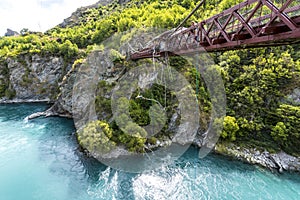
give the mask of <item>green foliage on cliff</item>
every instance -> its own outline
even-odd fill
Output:
[[[222,138],[227,138],[231,140],[231,141],[235,141],[236,139],[236,134],[239,129],[239,127],[236,121],[236,118],[235,117],[227,116],[224,119],[224,127],[222,132],[221,135]]]
[[[63,41],[63,42],[59,39],[51,36],[43,35],[29,34],[29,35],[13,37],[6,37],[0,38],[0,56],[5,58],[8,57],[16,57],[20,54],[41,54],[62,55],[67,60],[75,57],[78,53],[78,49],[77,45],[72,43],[68,40]]]
[[[134,0],[126,4],[121,5],[114,1],[106,6],[100,6],[97,8],[88,9],[80,13],[81,16],[78,20],[64,28],[58,26],[44,33],[36,33],[28,31],[20,36],[12,37],[0,37],[0,57],[14,57],[20,54],[48,54],[46,53],[61,55],[69,59],[78,56],[79,49],[85,50],[90,45],[99,44],[114,33],[126,31],[132,28],[148,27],[173,28],[181,22],[197,4],[197,0],[146,0],[142,1]],[[235,0],[217,0],[214,2],[207,1],[206,9],[200,9],[185,25],[189,25],[193,20],[198,21],[216,13],[239,2]],[[217,3],[222,2],[221,5]]]
[[[300,133],[300,107],[298,106],[289,105],[285,104],[280,104],[275,113],[277,124],[273,123],[272,132],[271,130],[271,135],[278,144],[279,144],[285,149],[291,152],[295,152],[299,153],[299,149]]]
[[[112,141],[117,144],[123,146],[130,151],[135,152],[145,152],[145,145],[150,144],[155,145],[157,141],[170,134],[167,130],[168,126],[166,123],[166,118],[170,119],[178,104],[176,97],[168,89],[166,90],[162,85],[154,84],[149,88],[143,90],[139,88],[133,92],[131,99],[129,99],[122,97],[118,99],[118,113],[110,124],[113,131]],[[113,86],[105,81],[100,81],[97,86],[97,96],[95,102],[95,107],[98,117],[98,119],[108,121],[112,120],[111,103],[111,99],[105,97],[112,93]],[[154,128],[161,127],[161,132],[154,136],[148,135],[148,133],[152,134],[156,130],[150,129],[146,131],[143,127],[149,125],[150,123]],[[163,115],[166,110],[167,116]]]
[[[103,121],[94,121],[89,123],[88,123],[84,128],[78,131],[78,140],[80,144],[81,145],[86,148],[89,152],[96,155],[100,153],[104,154],[110,152],[115,147],[115,143],[111,141],[112,134],[112,130],[111,129],[107,123]]]
[[[300,86],[300,58],[298,55],[298,46],[283,46],[278,47],[233,51],[225,52],[220,56],[218,61],[223,70],[225,84],[227,97],[227,114],[233,116],[238,126],[236,133],[236,139],[240,141],[249,141],[254,140],[262,142],[273,143],[279,147],[290,153],[300,153],[300,150],[295,147],[300,145],[299,130],[300,121],[299,118],[299,105],[288,105],[284,103],[285,96],[291,93],[293,89]],[[226,119],[224,124],[226,128]]]

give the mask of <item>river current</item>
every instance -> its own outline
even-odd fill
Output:
[[[151,172],[137,174],[133,174],[115,170],[105,166],[94,159],[86,157],[79,149],[74,133],[74,126],[72,120],[55,117],[37,119],[30,121],[23,120],[26,116],[34,112],[46,110],[47,104],[11,104],[9,105],[0,105],[0,200],[91,200],[102,199],[106,200],[117,199],[147,199],[151,200],[174,199],[182,200],[189,199],[252,199],[300,199],[300,174],[277,174],[264,169],[228,159],[223,157],[211,154],[203,159],[198,159],[198,150],[192,147],[174,163]]]

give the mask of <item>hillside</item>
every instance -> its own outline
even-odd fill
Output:
[[[92,59],[106,46],[97,46],[114,34],[137,28],[145,29],[153,27],[170,29],[176,27],[190,12],[195,6],[198,1],[190,0],[148,0],[140,1],[134,0],[129,2],[123,1],[115,1],[109,4],[97,4],[79,9],[61,24],[44,33],[36,33],[24,32],[18,37],[0,37],[0,97],[4,103],[10,100],[21,101],[36,101],[45,100],[54,103],[53,107],[46,113],[50,115],[60,115],[72,117],[72,88],[78,72],[82,63],[90,62],[96,65],[98,61]],[[267,150],[272,153],[283,151],[296,156],[300,155],[300,85],[300,60],[299,45],[229,51],[220,53],[211,53],[217,68],[221,73],[226,88],[227,104],[227,115],[224,120],[224,129],[221,134],[220,149],[227,145],[234,145],[247,148],[254,148],[260,151]],[[176,109],[176,101],[171,92],[165,92],[163,86],[157,86],[153,88],[140,88],[145,98],[153,98],[165,105],[169,122],[157,136],[145,139],[142,133],[137,136],[128,136],[118,128],[113,120],[109,103],[112,89],[126,70],[138,65],[135,61],[126,61],[124,52],[112,52],[113,66],[109,68],[103,68],[100,72],[101,77],[97,86],[97,95],[95,103],[98,119],[102,119],[96,124],[88,124],[85,128],[87,133],[95,126],[106,127],[105,137],[109,137],[113,141],[113,145],[124,145],[129,152],[147,152],[146,146],[156,148],[157,143],[168,144],[178,126],[171,123]],[[169,60],[171,66],[184,75],[198,93],[199,108],[201,112],[199,136],[204,134],[209,125],[211,104],[209,95],[205,84],[198,71],[188,62],[182,58],[174,57]],[[230,0],[218,0],[207,2],[205,7],[196,12],[184,26],[188,26],[193,21],[199,21],[213,15],[242,1]],[[150,123],[149,110],[149,103],[133,97],[130,101],[131,108],[130,114],[138,125],[146,125]],[[79,138],[79,143],[86,147],[86,141]],[[168,102],[164,102],[162,95],[168,96]],[[152,63],[151,59],[139,63]],[[89,137],[89,143],[93,146],[93,139]],[[126,34],[126,37],[134,37],[134,34]]]

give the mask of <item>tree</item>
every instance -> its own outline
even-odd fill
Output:
[[[70,40],[66,40],[60,47],[60,52],[64,57],[64,58],[68,60],[68,59],[72,59],[73,58],[77,55],[79,50],[78,49],[77,45],[72,43]]]
[[[289,136],[288,131],[284,123],[282,122],[278,122],[272,129],[271,135],[275,141],[276,141],[281,144],[285,144],[286,140],[287,142],[288,136]]]
[[[224,119],[223,126],[223,130],[221,134],[221,137],[225,139],[230,139],[228,140],[235,141],[236,139],[236,134],[239,129],[239,127],[236,121],[235,117],[227,116]]]
[[[115,147],[116,143],[110,139],[113,137],[112,130],[106,122],[97,120],[98,121],[94,121],[90,122],[84,127],[77,132],[77,137],[79,142],[82,147],[86,149],[91,153],[96,155],[100,155],[100,156],[109,152]]]

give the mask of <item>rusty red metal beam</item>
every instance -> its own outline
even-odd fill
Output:
[[[164,56],[167,51],[171,55],[179,55],[203,51],[211,52],[212,51],[220,51],[236,49],[257,47],[266,46],[272,46],[286,44],[290,42],[300,42],[300,0],[286,0],[282,2],[281,7],[273,3],[274,0],[248,0],[224,11],[208,19],[198,23],[197,26],[193,26],[181,31],[173,32],[169,34],[165,34],[162,40],[164,44],[160,43],[154,46],[144,49],[139,52],[131,54],[130,59],[138,59]],[[261,11],[264,7],[265,14]],[[193,32],[197,32],[196,38]]]

